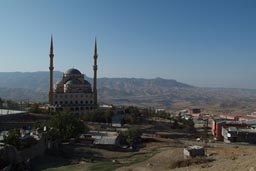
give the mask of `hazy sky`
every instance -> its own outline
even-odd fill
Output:
[[[222,87],[256,88],[256,0],[250,0],[21,0],[0,0],[0,71],[4,72],[11,71],[47,71],[49,66],[49,57],[50,35],[53,34],[55,56],[54,60],[55,70],[63,71],[73,67],[77,68],[88,76],[92,76],[94,38],[97,37],[99,58],[98,59],[99,69],[98,73],[99,77],[127,77],[150,78],[161,77],[176,80],[197,86]]]

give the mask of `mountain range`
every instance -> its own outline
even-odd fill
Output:
[[[216,88],[202,88],[193,86],[170,79],[157,78],[153,79],[133,78],[98,78],[98,94],[99,102],[103,103],[123,105],[127,105],[150,106],[168,108],[172,106],[172,104],[179,102],[188,102],[192,104],[209,104],[236,101],[256,102],[256,90],[240,89]],[[0,72],[0,97],[5,99],[20,100],[26,100],[40,102],[46,102],[49,88],[49,72],[44,71],[40,72]],[[55,70],[54,75],[54,82],[56,82],[62,78],[63,73]],[[85,79],[92,83],[92,78],[85,77]]]

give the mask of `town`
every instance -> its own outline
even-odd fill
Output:
[[[154,161],[148,162],[146,166],[139,167],[147,167],[152,170],[159,168],[164,169],[171,169],[201,165],[201,167],[211,167],[211,162],[217,159],[212,151],[219,148],[231,146],[248,145],[256,143],[256,112],[247,115],[243,114],[229,113],[225,113],[218,115],[207,114],[200,108],[187,108],[172,113],[164,109],[151,107],[147,108],[132,106],[119,106],[107,104],[98,104],[97,89],[97,60],[98,56],[96,39],[94,47],[94,69],[93,89],[89,82],[84,80],[84,76],[79,70],[72,68],[65,72],[62,79],[53,86],[54,52],[53,38],[51,37],[50,45],[49,90],[49,99],[48,103],[22,102],[18,103],[14,101],[1,99],[0,124],[1,135],[0,162],[1,169],[8,170],[38,170],[50,167],[52,161],[52,165],[63,166],[70,165],[74,167],[88,168],[90,170],[110,170],[128,168],[148,160],[153,156],[165,155],[161,153],[166,153],[169,157],[164,160]],[[173,157],[169,156],[173,153]]]
[[[0,170],[7,171],[213,171],[256,171],[256,72],[255,68],[256,58],[256,22],[256,1],[231,0],[181,0],[122,0],[81,0],[71,1],[67,0],[41,1],[27,0],[23,1],[15,0],[1,0],[0,7],[1,28],[0,34]]]

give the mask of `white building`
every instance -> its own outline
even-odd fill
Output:
[[[84,80],[84,74],[83,74],[78,70],[74,68],[67,70],[63,75],[63,79],[56,83],[53,95],[53,101],[54,105],[57,110],[68,110],[72,113],[77,114],[85,113],[85,111],[91,110],[95,108],[94,98],[92,90],[91,85],[87,80]]]
[[[50,56],[50,68],[49,66],[50,73],[49,102],[50,108],[53,108],[58,111],[66,110],[74,114],[83,114],[90,110],[97,108],[98,104],[97,103],[97,57],[98,59],[97,50],[97,44],[95,39],[94,56],[94,62],[93,71],[94,69],[93,89],[91,85],[88,81],[84,79],[84,75],[78,70],[74,68],[69,69],[63,74],[63,78],[58,82],[56,84],[54,88],[53,83],[53,69],[54,71],[53,60],[54,56],[53,51],[53,41],[51,37],[50,53],[49,58]]]

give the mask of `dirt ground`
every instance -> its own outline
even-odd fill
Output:
[[[208,158],[214,159],[214,161],[197,165],[192,165],[188,167],[183,167],[179,168],[171,169],[172,163],[178,160],[183,160],[183,148],[173,148],[175,147],[163,148],[161,149],[162,151],[145,161],[125,167],[118,168],[117,171],[147,171],[164,170],[187,171],[215,171],[219,170],[224,171],[256,171],[256,146],[252,145],[240,145],[234,146],[224,145],[224,147],[213,147],[207,148],[207,152]]]
[[[209,162],[200,164],[193,164],[187,167],[183,167],[172,169],[174,165],[178,161],[184,161],[183,148],[188,145],[193,145],[197,142],[159,138],[152,138],[143,144],[146,145],[138,151],[134,152],[125,152],[94,148],[90,148],[83,146],[75,146],[67,147],[68,154],[72,154],[73,165],[70,165],[70,158],[66,159],[60,158],[58,162],[54,156],[50,159],[37,160],[37,164],[42,164],[42,169],[37,170],[43,170],[50,167],[54,170],[54,168],[62,168],[58,170],[96,170],[94,169],[90,169],[90,166],[101,166],[100,170],[108,165],[108,167],[114,169],[104,169],[107,170],[113,170],[117,167],[116,171],[166,171],[170,170],[181,171],[250,171],[256,171],[256,145],[226,144],[221,142],[208,144],[209,146],[206,151],[207,156],[206,159],[213,159]],[[95,162],[91,163],[87,161],[90,157],[90,154],[94,156]],[[44,167],[42,161],[46,160]],[[51,163],[54,158],[55,162]]]
[[[256,171],[256,155],[255,150],[256,152],[256,146],[252,145],[244,146],[245,145],[242,146],[238,145],[240,146],[227,147],[221,147],[209,148],[208,153],[208,154],[212,154],[212,156],[215,160],[215,161],[205,164],[203,164],[195,166],[188,167],[176,169],[174,170],[180,171],[187,170],[196,171],[200,170],[205,171],[214,171],[218,170],[225,171]]]

